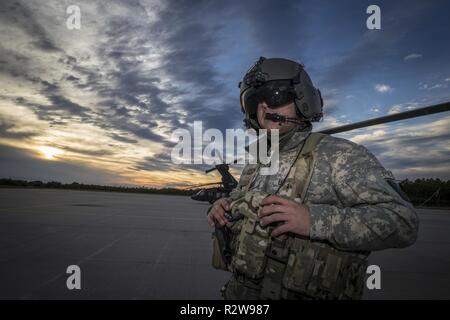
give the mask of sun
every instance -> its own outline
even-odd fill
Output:
[[[42,146],[37,148],[39,152],[40,151],[46,160],[55,160],[57,156],[63,154],[63,151],[59,149],[52,147]]]

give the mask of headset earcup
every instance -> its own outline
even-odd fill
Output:
[[[297,115],[301,118],[306,118],[305,116],[300,109],[300,101],[299,99],[295,99],[294,102],[296,107],[296,111]]]
[[[322,97],[320,89],[316,89],[318,93],[319,96],[322,109],[323,111],[323,105],[324,105],[323,101],[323,97]]]
[[[261,129],[261,128],[257,120],[250,117],[251,116],[246,116],[246,118],[244,120],[244,124],[247,129],[253,129],[257,130]]]

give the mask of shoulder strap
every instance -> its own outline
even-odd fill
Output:
[[[241,188],[240,189],[248,191],[247,190],[247,189],[252,179],[257,172],[258,166],[259,165],[253,164],[248,164],[244,169],[239,180],[239,184],[237,185]]]
[[[302,149],[302,152],[300,153],[296,163],[293,165],[297,167],[301,164],[299,160],[307,154],[312,152],[316,147],[325,135],[325,134],[313,132],[308,137],[305,142],[305,144]],[[250,183],[258,172],[259,166],[257,165],[248,165],[246,172],[241,177],[239,184],[242,190],[248,191],[248,187],[250,186]],[[306,183],[309,184],[309,179]],[[308,175],[308,176],[310,180],[310,175]]]
[[[301,156],[310,152],[314,151],[314,150],[321,140],[324,138],[325,134],[320,133],[316,132],[314,132],[310,134],[308,138],[305,142],[305,146],[304,146],[301,154],[299,155]]]
[[[297,160],[295,164],[296,169],[295,172],[300,173],[303,171],[306,175],[303,175],[301,179],[298,179],[301,177],[296,177],[295,182],[294,190],[296,190],[300,196],[302,204],[304,200],[311,180],[315,163],[315,158],[313,152],[322,139],[325,137],[325,134],[315,132],[310,134],[306,141],[302,151]],[[308,172],[304,172],[305,168],[305,159],[303,159],[309,155],[312,156],[308,162],[307,168]],[[301,185],[301,189],[299,188]]]

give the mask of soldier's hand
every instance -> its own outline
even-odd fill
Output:
[[[308,207],[302,204],[277,196],[272,195],[262,200],[261,203],[262,207],[260,211],[260,223],[263,225],[279,222],[281,224],[272,231],[272,236],[275,237],[287,232],[291,232],[303,236],[310,236],[310,215]]]
[[[213,227],[217,224],[221,226],[224,226],[228,221],[225,217],[225,212],[230,210],[231,208],[230,206],[231,200],[226,198],[221,198],[214,202],[207,216],[208,222],[211,227]]]

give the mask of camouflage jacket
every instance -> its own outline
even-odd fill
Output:
[[[326,241],[339,250],[352,251],[369,251],[403,247],[413,244],[417,238],[418,226],[418,219],[417,214],[408,200],[402,193],[395,181],[392,173],[383,168],[379,161],[365,148],[347,140],[330,136],[325,136],[316,147],[316,159],[309,187],[303,203],[309,207],[311,220],[310,236],[312,240]],[[308,133],[309,132],[295,132],[285,144],[280,141],[280,163],[278,172],[273,175],[264,175],[256,174],[249,187],[249,191],[261,191],[274,194],[285,177]],[[241,176],[252,166],[248,165],[244,169]],[[236,191],[241,189],[241,181]]]

